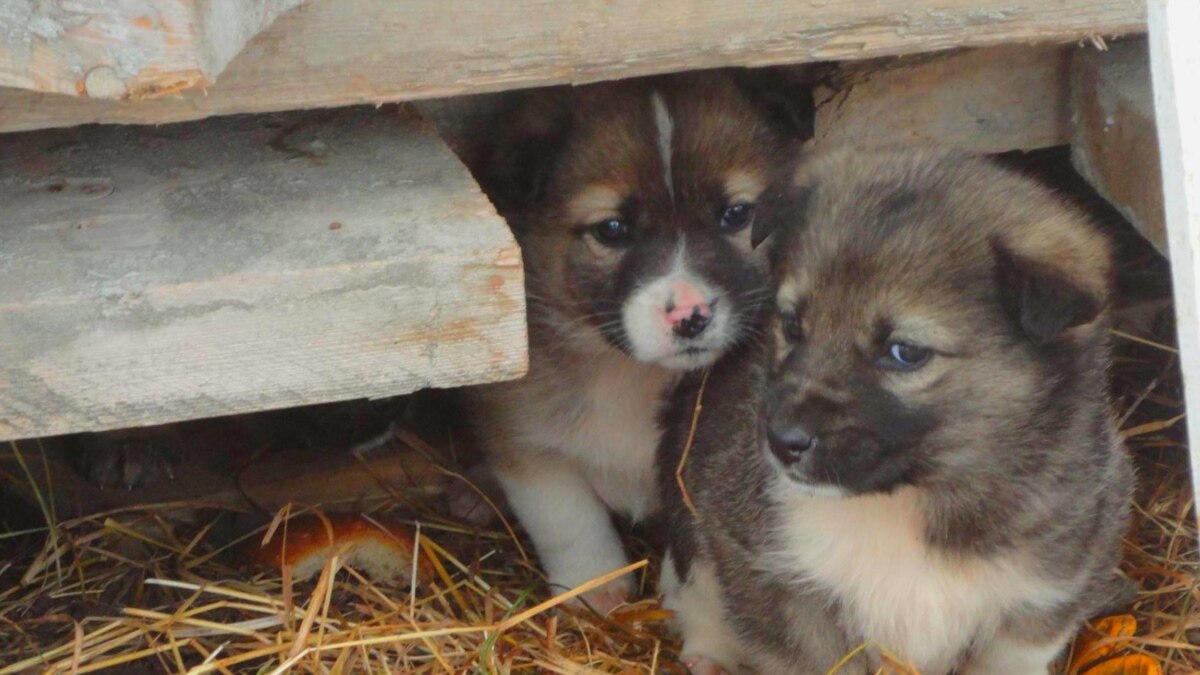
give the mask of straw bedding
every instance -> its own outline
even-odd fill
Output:
[[[482,530],[448,519],[441,490],[385,490],[353,505],[375,522],[406,522],[411,528],[418,561],[409,575],[383,582],[333,556],[313,578],[298,581],[285,571],[246,564],[246,551],[281,533],[290,517],[309,516],[301,505],[255,510],[201,497],[173,503],[131,506],[80,517],[68,517],[53,481],[65,479],[42,442],[19,442],[0,449],[0,487],[24,494],[37,519],[25,525],[1,502],[0,555],[0,675],[29,672],[232,673],[444,672],[683,673],[665,612],[654,598],[657,559],[636,533],[628,538],[644,598],[605,617],[552,600],[527,543],[510,522]],[[1135,520],[1128,537],[1122,570],[1140,589],[1126,612],[1084,631],[1061,670],[1072,673],[1200,673],[1200,596],[1195,499],[1190,485],[1181,386],[1169,310],[1159,303],[1135,302],[1123,313],[1114,335],[1113,399],[1115,411],[1141,473]],[[390,448],[397,452],[427,451],[415,436],[401,433]],[[1162,266],[1136,263],[1122,275],[1126,283],[1148,269],[1161,278]]]

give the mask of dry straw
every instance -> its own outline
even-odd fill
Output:
[[[410,579],[383,584],[332,558],[314,581],[296,582],[278,573],[244,568],[233,553],[247,541],[261,541],[267,525],[233,540],[217,534],[227,513],[195,503],[162,504],[58,521],[49,489],[31,485],[47,526],[37,531],[4,535],[0,542],[17,557],[0,561],[0,675],[29,672],[314,673],[508,673],[512,672],[603,673],[684,672],[677,660],[678,645],[665,629],[669,614],[653,599],[652,566],[643,561],[612,574],[640,573],[647,599],[618,609],[610,618],[561,603],[605,581],[602,577],[561,597],[550,598],[541,575],[524,554],[511,528],[480,532],[426,512],[421,519],[417,547],[433,573],[415,583],[417,565]],[[1200,598],[1194,500],[1188,481],[1179,379],[1173,348],[1150,335],[1119,334],[1114,396],[1126,438],[1140,465],[1142,485],[1122,571],[1142,589],[1130,610],[1136,619],[1136,636],[1105,638],[1115,654],[1150,654],[1167,673],[1200,672]],[[31,481],[30,463],[45,461],[37,443],[20,443],[8,448]],[[373,517],[413,514],[412,504],[395,503],[373,512]],[[1081,673],[1089,664],[1076,661],[1065,669]]]

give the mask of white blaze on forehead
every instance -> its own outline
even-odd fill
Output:
[[[568,213],[573,223],[590,224],[618,216],[622,198],[621,193],[616,189],[607,185],[590,185],[574,196],[568,203]]]
[[[674,191],[672,171],[672,165],[673,121],[663,98],[658,91],[654,91],[651,96],[657,134],[657,145],[664,171],[663,177],[669,195],[674,201]]]

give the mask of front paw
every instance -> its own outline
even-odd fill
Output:
[[[706,656],[698,655],[682,654],[681,661],[691,675],[727,675],[727,671],[722,666],[719,662]]]
[[[633,594],[633,584],[627,579],[619,579],[579,596],[587,605],[600,614],[606,616],[612,613],[612,611],[628,602]]]
[[[575,596],[566,602],[573,607],[586,606],[603,615],[608,615],[616,608],[628,602],[634,595],[634,579],[628,574]],[[551,575],[550,584],[555,594],[562,595],[587,584],[594,579],[610,573],[629,564],[621,559],[614,560],[608,566],[590,565],[585,568],[581,566],[575,569],[572,575]]]

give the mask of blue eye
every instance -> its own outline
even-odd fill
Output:
[[[722,216],[720,223],[721,230],[728,233],[738,232],[746,227],[752,222],[754,213],[754,205],[746,203],[736,203],[726,208]]]
[[[591,232],[594,238],[603,245],[615,248],[630,245],[632,238],[632,227],[624,221],[615,218],[599,222],[591,226]]]
[[[932,350],[903,341],[889,342],[886,348],[886,354],[876,362],[880,367],[893,370],[910,371],[918,369],[926,364],[932,356]]]

